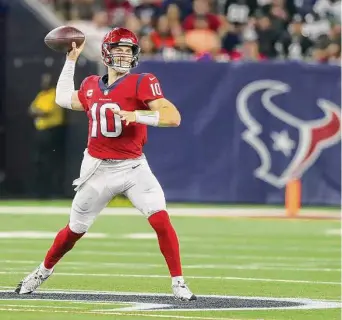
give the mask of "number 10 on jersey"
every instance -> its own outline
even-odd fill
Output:
[[[150,84],[150,87],[152,91],[152,94],[155,96],[160,96],[162,95],[161,88],[159,83],[154,83]]]
[[[99,131],[102,136],[110,138],[114,138],[120,136],[122,132],[122,123],[119,115],[115,114],[111,111],[111,115],[107,117],[107,109],[121,110],[120,109],[119,105],[114,103],[106,103],[99,106],[99,103],[94,103],[91,108],[92,125],[91,130],[91,137],[95,138],[99,136]],[[110,117],[113,117],[114,125],[114,129],[110,130],[108,127],[108,121]],[[100,128],[100,130],[97,129]]]

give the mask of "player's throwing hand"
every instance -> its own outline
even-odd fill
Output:
[[[77,48],[76,43],[77,42],[72,42],[72,49],[69,53],[68,51],[67,58],[69,60],[76,61],[81,53],[84,47],[85,43],[85,40],[79,48]]]
[[[129,123],[136,122],[136,116],[135,112],[126,111],[120,110],[111,109],[111,110],[114,114],[118,114],[122,120],[126,121],[126,125],[129,125]]]

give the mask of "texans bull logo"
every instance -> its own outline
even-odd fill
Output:
[[[340,134],[341,122],[340,114],[342,109],[330,101],[323,99],[317,99],[317,106],[323,111],[324,116],[317,120],[302,120],[278,107],[272,100],[275,96],[289,92],[291,88],[286,84],[280,81],[268,80],[261,80],[250,83],[239,92],[237,99],[237,111],[241,120],[247,128],[242,134],[242,138],[257,152],[260,158],[261,164],[255,171],[255,176],[278,188],[284,187],[288,181],[293,178],[300,178],[305,171],[315,162],[323,150],[339,142],[341,138]],[[262,108],[266,109],[260,111],[264,113],[263,124],[259,122],[253,111],[253,105],[250,101],[252,97],[261,93]],[[280,154],[284,158],[280,161],[274,158]],[[272,121],[265,123],[265,119],[272,117]],[[267,126],[267,133],[263,129]],[[267,138],[271,139],[268,144]]]

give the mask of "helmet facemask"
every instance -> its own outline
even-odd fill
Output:
[[[138,62],[138,57],[140,50],[138,46],[134,44],[121,42],[122,43],[103,43],[102,48],[102,56],[103,62],[106,66],[111,68],[115,70],[116,72],[121,73],[127,73],[133,67],[137,66]],[[132,53],[127,53],[122,51],[118,51],[112,50],[121,46],[132,47]]]

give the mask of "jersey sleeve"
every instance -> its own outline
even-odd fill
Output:
[[[88,106],[86,96],[87,79],[89,79],[87,78],[85,79],[84,79],[78,91],[78,97],[85,111],[89,110],[88,109]]]
[[[164,97],[159,81],[155,75],[151,74],[141,74],[138,79],[137,86],[137,98],[145,104],[151,101]]]

